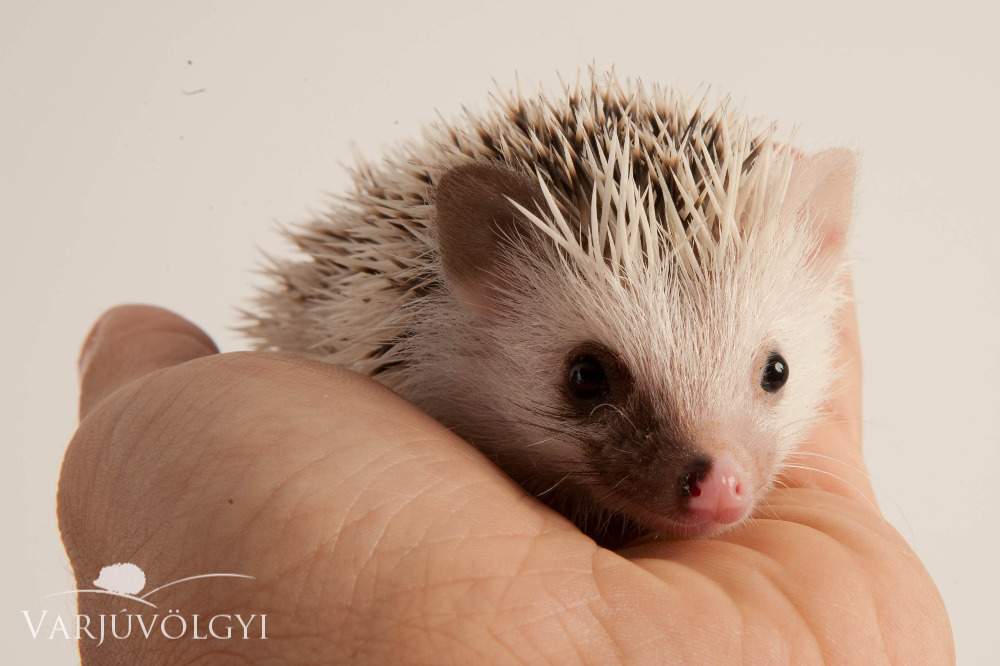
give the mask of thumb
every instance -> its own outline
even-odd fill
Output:
[[[79,361],[81,387],[80,406],[81,421],[105,397],[120,387],[153,371],[182,363],[199,357],[217,353],[218,349],[206,333],[189,321],[165,309],[147,305],[123,305],[111,309],[101,316],[93,326],[82,348]]]

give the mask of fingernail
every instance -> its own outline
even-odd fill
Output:
[[[93,325],[84,342],[78,358],[78,372],[81,377],[84,375],[92,359],[94,351],[97,347],[97,343],[102,325],[105,319],[105,315],[102,315]]]

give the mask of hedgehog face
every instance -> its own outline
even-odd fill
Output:
[[[671,536],[714,534],[740,522],[751,512],[818,411],[833,372],[831,320],[840,302],[839,250],[828,228],[815,223],[816,209],[832,186],[843,195],[843,152],[819,158],[822,165],[798,156],[783,198],[768,183],[769,205],[747,206],[729,239],[717,228],[700,244],[657,235],[646,227],[667,226],[645,215],[633,220],[609,210],[604,220],[576,216],[540,182],[495,165],[474,164],[448,172],[439,186],[438,211],[442,260],[452,293],[467,316],[446,324],[463,335],[435,334],[463,342],[430,366],[450,368],[436,386],[447,398],[430,409],[486,451],[526,487],[561,508],[585,526],[601,524],[611,517]],[[619,183],[611,198],[629,214],[653,208],[640,189]],[[612,218],[625,228],[603,234],[619,240],[619,248],[594,248],[593,237]],[[678,257],[688,250],[687,265]]]
[[[808,271],[790,281],[803,286],[792,290],[781,280],[756,281],[745,278],[717,284],[685,298],[668,289],[647,291],[586,283],[552,268],[526,277],[525,284],[540,285],[536,291],[515,296],[494,318],[449,323],[446,328],[472,326],[475,334],[450,337],[464,342],[449,348],[449,364],[439,383],[432,412],[482,448],[531,491],[568,513],[593,533],[612,517],[625,517],[643,529],[676,536],[714,534],[744,519],[769,487],[786,454],[795,447],[816,414],[833,371],[831,318],[840,298],[835,282],[817,292],[808,281]],[[438,372],[438,360],[425,372]]]
[[[831,320],[839,301],[837,282],[817,292],[807,265],[795,260],[787,270],[770,264],[786,277],[800,271],[790,282],[739,276],[705,285],[699,292],[685,296],[671,290],[621,289],[578,282],[564,285],[571,298],[535,296],[534,305],[522,304],[524,334],[508,328],[509,360],[522,378],[532,378],[532,367],[547,367],[548,384],[530,392],[546,409],[507,415],[511,420],[538,426],[533,441],[559,430],[560,447],[549,462],[569,476],[561,483],[586,497],[597,509],[627,516],[644,528],[675,536],[714,534],[746,518],[771,484],[783,460],[803,436],[818,410],[833,372]],[[549,312],[543,330],[527,328],[527,321]],[[547,340],[554,348],[551,354],[525,352],[544,349]],[[532,455],[545,456],[556,447]]]

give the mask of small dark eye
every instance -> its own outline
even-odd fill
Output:
[[[774,393],[781,389],[788,380],[789,370],[787,362],[780,354],[772,353],[768,358],[764,369],[761,381],[761,386],[766,392]]]
[[[598,359],[590,355],[583,355],[578,357],[570,364],[567,379],[569,391],[576,399],[584,401],[592,401],[600,399],[607,395],[609,391],[609,384],[607,374],[603,365]]]

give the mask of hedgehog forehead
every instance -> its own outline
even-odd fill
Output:
[[[735,405],[755,389],[754,372],[762,354],[775,350],[796,349],[795,330],[805,330],[811,321],[822,321],[821,302],[810,285],[804,257],[808,243],[790,243],[787,247],[780,244],[757,256],[734,255],[732,269],[721,268],[697,281],[685,277],[675,268],[666,268],[645,279],[609,279],[605,273],[588,273],[554,253],[543,259],[526,255],[520,259],[521,278],[528,290],[513,297],[511,322],[529,348],[553,349],[553,364],[559,364],[566,354],[584,342],[598,342],[620,357],[641,388],[655,400],[684,399],[679,411],[693,414],[706,405]],[[749,265],[768,265],[768,270],[737,270],[744,258]]]
[[[736,379],[747,376],[748,366],[767,338],[767,302],[751,303],[753,286],[727,280],[704,284],[696,290],[685,290],[679,283],[668,279],[659,284],[596,284],[577,281],[565,284],[569,300],[577,310],[579,318],[563,335],[589,337],[606,346],[620,357],[641,386],[653,393],[675,393],[680,385],[701,396],[732,390]]]

